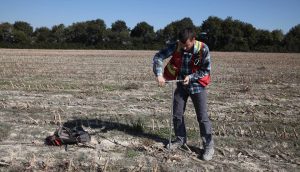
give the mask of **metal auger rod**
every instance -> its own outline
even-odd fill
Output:
[[[172,83],[183,82],[183,80],[166,80],[165,83]]]
[[[171,111],[170,115],[169,130],[169,150],[171,146],[172,132],[172,128],[173,114],[173,110],[174,94],[174,83],[181,82],[183,82],[183,80],[168,80],[170,81],[166,81],[166,83],[170,83],[171,85],[172,95],[171,104],[170,113]]]

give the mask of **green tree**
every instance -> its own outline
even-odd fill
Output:
[[[284,45],[285,46],[287,51],[292,52],[298,52],[299,54],[300,50],[300,24],[299,24],[295,26],[288,31],[288,32],[285,36],[283,41]]]
[[[112,23],[111,28],[112,31],[115,32],[120,32],[118,33],[123,32],[129,32],[129,28],[127,27],[126,22],[121,20],[117,20],[116,22]]]
[[[23,46],[21,48],[26,46],[27,48],[31,42],[31,37],[33,33],[33,28],[29,23],[21,21],[16,21],[13,25],[14,29],[13,32],[13,43],[18,44]]]
[[[5,43],[12,43],[13,41],[13,25],[9,24],[11,23],[6,22],[5,23],[1,23],[0,26],[0,42]]]
[[[153,26],[150,25],[146,22],[141,22],[137,24],[132,30],[130,36],[133,37],[146,37],[148,35],[154,35],[154,30]]]
[[[233,20],[232,17],[227,17],[222,23],[222,36],[221,41],[222,49],[220,50],[229,51],[248,51],[250,50],[247,38],[244,32],[244,25],[248,25],[238,20]]]
[[[129,29],[124,21],[119,20],[111,24],[111,29],[107,29],[107,35],[109,39],[109,42],[110,44],[108,48],[123,49],[129,45],[130,43],[130,29]]]
[[[241,27],[242,27],[241,29],[243,33],[245,42],[247,43],[249,51],[254,50],[256,42],[257,42],[256,37],[256,30],[252,25],[247,23],[243,23]]]
[[[66,39],[65,31],[65,27],[64,24],[60,24],[58,25],[54,25],[51,30],[51,35],[53,44],[54,43],[64,43]]]
[[[66,31],[66,38],[67,42],[74,43],[80,43],[84,44],[85,43],[87,39],[87,35],[86,24],[83,22],[77,22],[79,23],[75,23],[68,27]]]
[[[223,20],[217,17],[211,16],[209,18],[203,22],[201,26],[202,30],[203,31],[207,33],[208,40],[207,43],[208,44],[210,49],[213,50],[218,50],[222,47],[221,43],[222,31],[222,27],[221,27]]]
[[[272,52],[273,50],[273,46],[272,48],[273,43],[271,31],[270,33],[269,31],[260,29],[261,30],[257,30],[257,40],[256,45],[254,50],[266,52]]]
[[[224,51],[233,51],[235,47],[234,42],[235,37],[234,34],[236,34],[235,31],[236,29],[234,28],[238,26],[234,26],[235,23],[233,22],[232,17],[229,17],[222,21],[221,25],[222,33],[220,41],[221,46],[219,48]]]
[[[41,28],[36,28],[35,33],[34,31],[33,35],[35,39],[35,42],[39,44],[40,43],[47,43],[50,37],[51,33],[50,29],[46,27],[39,27]]]
[[[284,47],[282,45],[284,44],[282,44],[284,37],[283,31],[281,30],[274,30],[271,32],[272,40],[273,51],[280,52],[284,51]]]
[[[190,27],[195,29],[196,27],[193,23],[193,22],[190,18],[186,17],[186,18],[172,22],[165,27],[163,31],[164,37],[166,42],[167,41],[174,41],[178,39],[178,35],[179,31],[187,27]]]
[[[18,44],[19,46],[23,46],[19,48],[25,48],[25,46],[28,47],[29,43],[30,45],[31,39],[27,36],[29,35],[27,35],[22,31],[17,30],[13,30],[13,42],[14,44]]]
[[[102,41],[105,35],[106,29],[106,25],[104,21],[100,19],[96,19],[98,20],[87,21],[86,23],[87,25],[86,29],[87,35],[87,44],[90,45],[95,45],[99,43],[102,43]]]
[[[24,32],[24,34],[28,36],[29,38],[33,33],[33,28],[29,23],[21,21],[16,21],[13,25],[14,29],[16,29],[16,30]]]
[[[75,43],[89,46],[90,45],[94,45],[101,44],[105,34],[106,30],[106,26],[103,20],[99,19],[95,20],[94,20],[83,22],[75,23],[65,29],[66,41],[67,42],[71,43]]]
[[[131,37],[134,45],[135,46],[139,49],[147,49],[152,48],[148,46],[150,45],[145,46],[147,45],[145,44],[152,44],[155,39],[155,34],[153,26],[150,25],[146,22],[140,22],[133,28],[130,34]]]
[[[41,28],[36,28],[34,32],[33,33],[32,40],[34,44],[33,44],[35,48],[53,48],[53,39],[51,34],[51,30],[49,28],[45,27],[39,27]]]
[[[154,49],[160,49],[160,47],[164,46],[166,42],[165,37],[163,31],[163,29],[160,29],[156,31],[155,34],[155,45]]]

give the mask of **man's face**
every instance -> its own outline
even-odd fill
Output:
[[[186,43],[180,42],[182,46],[185,51],[190,51],[192,49],[195,42],[195,38],[191,38],[193,39],[189,39],[185,42]]]

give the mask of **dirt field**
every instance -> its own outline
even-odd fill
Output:
[[[212,52],[212,83],[208,87],[208,98],[209,114],[213,124],[216,152],[213,160],[208,162],[203,161],[198,157],[202,150],[202,146],[199,137],[199,130],[191,100],[189,100],[185,116],[188,129],[188,144],[191,150],[181,150],[170,152],[163,145],[168,142],[171,98],[171,89],[170,84],[160,89],[156,84],[152,69],[152,58],[155,52],[148,51],[46,50],[20,50],[0,49],[0,171],[162,171],[300,171],[300,54],[242,53],[234,53]],[[69,126],[82,125],[92,136],[92,141],[89,146],[79,145],[70,145],[66,151],[64,147],[47,146],[43,144],[46,137],[52,134],[60,123],[60,118],[62,124]]]

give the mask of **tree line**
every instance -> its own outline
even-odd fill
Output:
[[[228,17],[224,20],[218,17],[210,16],[199,26],[195,26],[192,20],[187,17],[180,20],[174,21],[168,24],[162,29],[154,31],[154,27],[144,21],[139,23],[132,29],[127,26],[125,21],[119,20],[112,23],[111,27],[107,27],[105,23],[102,19],[91,20],[87,21],[74,23],[68,27],[63,24],[55,25],[51,28],[41,27],[34,29],[29,23],[22,21],[17,21],[13,24],[6,22],[0,24],[0,48],[32,48],[55,49],[132,49],[157,50],[166,45],[166,43],[177,40],[177,34],[183,27],[190,27],[194,28],[197,34],[197,39],[207,43],[211,51],[241,51],[246,52],[250,51],[267,52],[300,52],[300,24],[293,27],[285,34],[280,30],[269,31],[255,28],[252,24],[247,23]]]

